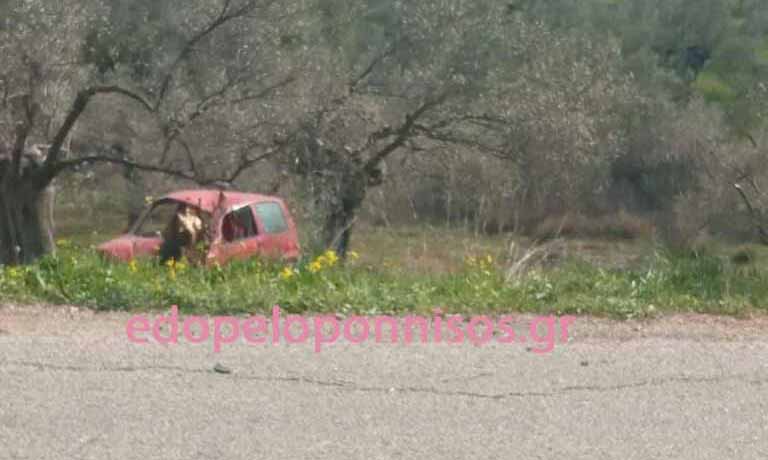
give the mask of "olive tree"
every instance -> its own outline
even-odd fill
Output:
[[[64,0],[57,2],[7,0],[2,6],[5,20],[0,25],[0,57],[5,65],[0,73],[0,103],[3,108],[0,123],[0,137],[3,147],[0,158],[0,264],[29,263],[52,249],[41,218],[41,201],[48,186],[62,172],[99,161],[165,174],[202,184],[236,180],[246,169],[279,150],[279,142],[264,141],[270,123],[269,99],[293,81],[283,62],[279,30],[290,30],[302,2],[263,0],[178,1],[164,2],[170,18],[159,30],[168,35],[168,26],[174,30],[173,41],[145,40],[143,52],[126,55],[123,51],[133,48],[122,43],[129,35],[114,29],[114,21],[106,21],[118,6],[112,2]],[[138,158],[128,156],[120,146],[89,145],[68,151],[66,147],[76,124],[97,99],[131,109],[139,118],[157,125],[161,136],[154,149]],[[44,155],[25,155],[34,144],[41,146]]]
[[[296,147],[287,160],[287,167],[302,178],[322,213],[321,243],[345,255],[355,220],[370,188],[383,184],[387,160],[393,155],[426,156],[448,148],[459,148],[469,155],[490,155],[513,162],[530,191],[536,184],[532,162],[545,163],[560,173],[614,153],[622,132],[614,130],[617,106],[634,102],[631,80],[611,60],[621,59],[617,46],[596,46],[586,37],[565,34],[508,13],[508,8],[488,1],[435,0],[415,3],[383,2],[347,2],[324,23],[320,14],[318,47],[309,66],[318,69],[311,78],[299,82],[307,115],[299,121]],[[387,24],[381,30],[368,17]]]

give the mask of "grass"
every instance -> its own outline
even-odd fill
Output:
[[[505,236],[479,236],[467,231],[427,226],[386,228],[357,225],[351,246],[360,256],[345,266],[315,257],[301,262],[294,273],[283,266],[255,260],[209,270],[186,266],[160,267],[148,260],[133,265],[104,262],[91,247],[122,232],[125,222],[119,217],[99,219],[97,230],[82,219],[62,219],[60,236],[68,242],[57,253],[28,268],[0,268],[0,301],[42,302],[81,305],[103,310],[164,310],[176,303],[183,312],[217,314],[244,313],[268,313],[276,303],[289,312],[323,312],[371,314],[426,313],[439,306],[449,313],[470,314],[512,312],[568,314],[589,314],[622,318],[642,318],[670,312],[692,312],[739,315],[768,310],[768,250],[759,246],[736,246],[715,242],[698,254],[678,254],[658,249],[649,239],[599,238],[574,238],[566,240],[553,263],[533,269],[515,280],[506,280],[511,242],[524,249],[534,243],[529,239]]]
[[[737,95],[736,91],[718,75],[710,71],[706,71],[699,74],[692,86],[702,94],[707,100],[712,101],[726,103],[733,101]]]
[[[470,314],[520,312],[551,314],[589,314],[622,318],[640,318],[668,312],[693,312],[741,315],[768,309],[768,272],[760,267],[767,260],[763,251],[754,249],[755,259],[750,265],[736,264],[727,257],[710,253],[678,254],[641,247],[647,256],[620,269],[575,257],[589,247],[600,253],[626,243],[570,242],[574,254],[565,254],[553,268],[535,268],[512,280],[506,280],[504,250],[508,242],[501,238],[479,239],[460,233],[433,234],[427,239],[428,230],[407,229],[399,232],[372,230],[355,240],[358,256],[343,267],[332,254],[318,255],[291,268],[257,259],[207,270],[186,265],[162,266],[148,260],[125,264],[111,263],[98,256],[92,248],[68,241],[56,253],[29,267],[0,267],[0,301],[76,304],[102,310],[165,310],[175,303],[183,312],[213,314],[268,313],[275,304],[292,313],[389,314],[413,313],[425,314],[440,306],[448,313]]]

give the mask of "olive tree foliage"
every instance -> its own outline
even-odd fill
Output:
[[[285,126],[284,113],[274,109],[275,101],[296,78],[296,52],[285,47],[280,38],[293,32],[297,15],[303,12],[302,2],[268,0],[256,1],[223,0],[219,2],[131,2],[129,11],[117,10],[98,33],[103,35],[95,39],[97,47],[86,47],[101,79],[137,82],[143,94],[152,102],[153,114],[161,131],[161,143],[141,160],[153,160],[154,167],[140,169],[165,173],[203,185],[218,182],[233,183],[249,168],[270,155],[276,144],[274,140]],[[134,29],[137,21],[139,29],[148,29],[137,35]]]
[[[343,258],[346,254],[355,220],[370,188],[382,184],[385,161],[398,150],[417,151],[416,141],[422,131],[438,125],[448,126],[469,115],[466,109],[489,68],[476,46],[481,27],[493,24],[492,10],[483,2],[471,6],[464,2],[439,0],[415,3],[353,1],[320,3],[320,13],[315,22],[309,25],[317,42],[308,64],[311,74],[298,83],[307,114],[298,121],[299,132],[292,155],[288,159],[291,171],[303,178],[321,224],[318,244],[335,249]]]
[[[65,1],[50,5],[40,2],[18,2],[8,1],[3,4],[3,17],[0,32],[0,57],[4,63],[0,76],[0,174],[0,263],[23,262],[51,249],[50,229],[44,228],[44,192],[54,177],[43,173],[43,154],[38,147],[31,146],[29,140],[46,141],[57,134],[57,124],[61,124],[68,109],[69,99],[85,76],[77,67],[76,63],[79,50],[78,31],[86,25],[88,16],[96,13],[83,2]],[[64,146],[64,136],[59,138],[59,150]]]
[[[749,217],[759,239],[764,244],[768,244],[768,189],[766,185],[768,178],[768,168],[766,168],[768,155],[768,85],[764,82],[757,82],[749,93],[750,98],[754,104],[757,121],[752,129],[736,131],[735,136],[731,136],[728,148],[713,152],[713,158],[719,168],[718,184],[723,187],[735,192],[739,200]]]
[[[768,176],[765,158],[766,126],[763,121],[749,132],[735,129],[722,108],[700,97],[694,97],[684,106],[660,99],[642,109],[638,123],[641,127],[630,140],[630,154],[613,165],[613,176],[622,178],[646,205],[644,210],[652,211],[658,234],[666,244],[680,248],[691,248],[702,234],[711,234],[745,240],[757,236],[763,243],[768,243],[766,212],[768,201],[764,186]],[[752,96],[757,106],[763,94],[758,84]],[[627,193],[626,190],[614,189],[618,193]]]
[[[620,40],[627,69],[633,72],[648,92],[656,94],[663,92],[683,108],[692,97],[700,96],[722,107],[730,127],[738,129],[755,120],[754,105],[748,95],[753,84],[766,78],[766,51],[768,4],[759,0],[633,0],[573,2],[569,0],[555,0],[544,2],[529,0],[518,0],[513,3],[518,11],[528,17],[542,20],[558,28],[573,28],[592,31],[600,35],[613,37]]]
[[[608,184],[610,164],[627,153],[630,131],[625,122],[626,118],[647,102],[638,90],[634,79],[622,70],[622,57],[618,44],[595,41],[592,36],[578,32],[557,32],[540,23],[535,23],[525,28],[517,27],[524,33],[525,55],[513,74],[499,73],[484,98],[478,102],[480,106],[491,108],[505,119],[504,129],[497,130],[502,136],[495,152],[515,163],[519,186],[512,205],[526,209],[531,218],[550,213],[588,207]]]
[[[393,180],[391,191],[409,188],[414,198],[409,204],[413,213],[444,219],[449,223],[463,221],[476,231],[498,231],[509,228],[526,230],[548,215],[569,212],[604,212],[613,205],[609,196],[613,163],[629,155],[637,129],[631,121],[635,114],[651,103],[638,87],[636,79],[625,70],[619,43],[588,31],[558,29],[520,14],[501,14],[500,24],[506,29],[497,41],[483,41],[491,50],[511,44],[506,57],[494,52],[483,84],[465,107],[474,115],[463,122],[420,131],[423,138],[418,144],[429,152],[418,160],[403,153],[394,167],[402,177]],[[382,207],[386,201],[382,197],[376,203]]]
[[[202,184],[220,181],[232,183],[247,169],[278,150],[269,103],[293,79],[285,64],[287,57],[279,41],[278,30],[291,30],[295,13],[302,10],[302,2],[250,0],[131,2],[132,13],[121,12],[130,2],[103,2],[96,0],[56,2],[5,0],[0,28],[0,57],[4,64],[0,77],[0,102],[3,108],[0,123],[0,140],[4,145],[0,168],[0,263],[27,263],[51,250],[41,222],[41,194],[60,173],[99,161],[168,175]],[[155,123],[160,134],[152,149],[133,156],[122,145],[75,145],[70,152],[66,147],[75,126],[97,100],[128,108],[144,123]],[[147,20],[137,21],[147,27],[138,35],[120,19],[144,15]]]
[[[620,155],[624,137],[621,127],[622,113],[640,99],[630,77],[616,63],[621,61],[619,45],[594,43],[588,36],[575,32],[555,31],[546,25],[510,14],[505,6],[489,1],[438,0],[422,2],[351,2],[324,4],[334,13],[318,19],[320,49],[313,54],[309,67],[317,69],[312,78],[299,81],[307,114],[300,123],[296,146],[286,166],[302,178],[321,216],[320,242],[344,255],[357,216],[371,188],[381,185],[394,157],[407,162],[409,158],[432,158],[438,170],[448,151],[468,157],[502,159],[516,180],[506,182],[517,191],[502,206],[563,206],[578,193],[590,193],[583,175],[600,175],[610,158]],[[377,28],[377,20],[387,25]]]

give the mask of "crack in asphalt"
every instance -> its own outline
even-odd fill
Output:
[[[569,393],[586,392],[602,393],[651,387],[659,387],[674,384],[714,384],[732,381],[758,386],[768,384],[768,377],[744,374],[715,376],[673,376],[643,380],[631,383],[604,386],[596,385],[571,385],[548,391],[489,393],[443,390],[435,388],[410,386],[404,387],[389,387],[363,386],[351,381],[314,379],[302,376],[281,376],[271,377],[241,374],[220,375],[212,369],[193,369],[177,366],[156,366],[84,367],[57,365],[25,361],[4,361],[0,363],[0,368],[10,365],[19,367],[34,368],[41,371],[47,370],[77,372],[119,372],[127,373],[151,371],[164,371],[196,374],[217,375],[221,378],[272,383],[294,383],[337,388],[352,392],[381,393],[385,394],[402,393],[415,393],[451,397],[464,397],[480,399],[497,400],[534,397],[558,397]],[[493,376],[488,374],[477,377]]]

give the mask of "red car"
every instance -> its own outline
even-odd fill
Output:
[[[242,259],[258,256],[264,256],[295,262],[301,253],[294,221],[283,200],[272,196],[215,190],[187,190],[169,194],[155,201],[141,216],[127,234],[98,246],[98,251],[107,256],[126,262],[142,256],[158,256],[166,243],[167,230],[174,220],[190,215],[199,222],[207,239],[206,265],[217,263],[222,265],[234,259]]]

